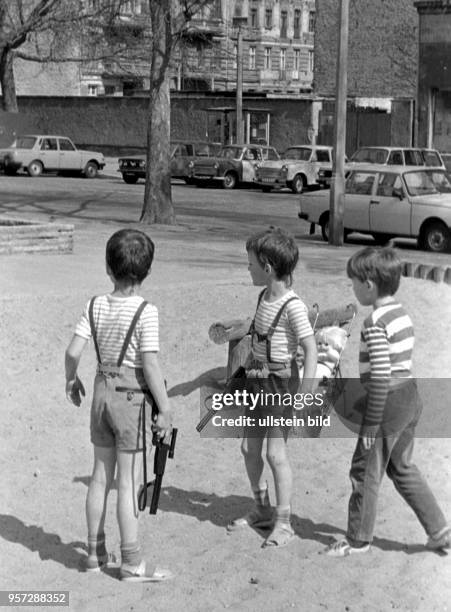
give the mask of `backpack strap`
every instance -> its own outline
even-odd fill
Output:
[[[287,305],[291,302],[295,300],[300,299],[296,296],[292,296],[292,297],[285,301],[283,305],[280,308],[267,332],[266,337],[266,352],[268,363],[271,363],[271,339],[273,335],[283,313]]]
[[[124,357],[137,323],[145,307],[147,306],[148,302],[144,300],[140,305],[137,310],[131,322],[120,353],[117,363],[117,367],[121,367]]]
[[[91,330],[91,334],[93,339],[95,349],[98,363],[101,364],[101,360],[100,355],[97,339],[97,335],[94,320],[94,312],[93,312],[96,296],[94,296],[90,302],[88,311],[89,315],[89,321]]]

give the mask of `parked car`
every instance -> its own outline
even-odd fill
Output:
[[[221,145],[217,143],[190,141],[174,141],[170,143],[171,149],[170,167],[171,169],[171,177],[182,179],[187,183],[191,183],[189,168],[189,163],[197,156],[206,157],[214,154],[219,150]],[[118,170],[122,175],[124,181],[129,184],[135,184],[140,178],[145,179],[146,173],[146,154],[119,157],[118,162],[119,166]]]
[[[268,192],[275,188],[284,188],[288,187],[294,193],[299,194],[303,192],[306,188],[318,185],[318,172],[320,167],[332,168],[332,147],[327,146],[301,145],[297,145],[289,148],[283,153],[280,160],[269,160],[258,165],[256,176],[256,183],[261,187],[263,191]]]
[[[226,189],[232,189],[244,183],[254,183],[255,175],[255,171],[258,164],[266,160],[271,160],[278,161],[280,158],[276,150],[272,147],[253,144],[247,144],[243,145],[227,145],[222,148],[216,156],[205,158],[197,157],[190,165],[192,179],[196,185],[201,186],[213,181],[219,183]]]
[[[372,235],[376,241],[381,244],[394,237],[416,237],[421,248],[437,252],[446,252],[451,247],[451,181],[446,170],[421,167],[393,166],[369,164],[359,166],[349,172],[345,187],[344,218],[345,237],[353,231]],[[301,196],[299,217],[312,224],[318,224],[321,228],[323,239],[329,240],[329,207],[330,193],[323,191]]]
[[[7,175],[14,175],[20,169],[26,170],[31,177],[37,177],[44,172],[55,171],[75,171],[80,172],[87,178],[95,178],[100,170],[105,167],[105,160],[102,153],[78,149],[69,138],[61,136],[43,135],[24,135],[16,138],[10,147],[0,150],[0,166]]]
[[[350,159],[345,165],[345,172],[349,171],[355,164],[366,163],[373,163],[391,165],[424,166],[430,167],[445,168],[443,160],[439,152],[433,149],[421,148],[399,147],[366,146],[357,149]],[[322,167],[319,171],[319,176],[318,181],[324,187],[330,187],[332,176],[332,167]]]

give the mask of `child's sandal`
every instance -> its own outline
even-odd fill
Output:
[[[231,521],[227,526],[227,531],[231,532],[242,529],[246,527],[250,527],[260,529],[268,528],[272,526],[273,522],[272,516],[264,516],[256,510],[252,510],[242,517],[237,518]]]
[[[95,555],[86,557],[85,569],[85,572],[96,573],[108,568],[118,568],[118,559],[114,553],[108,553],[100,558]]]
[[[290,524],[284,523],[276,523],[275,527],[271,533],[262,544],[262,548],[273,547],[281,547],[285,546],[292,540],[294,536],[294,531]]]

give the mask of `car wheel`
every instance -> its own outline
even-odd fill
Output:
[[[27,166],[27,171],[30,177],[37,177],[41,175],[43,171],[43,164],[38,160],[34,160]]]
[[[324,241],[328,242],[329,240],[329,224],[330,218],[329,220],[329,215],[327,212],[327,214],[323,216],[320,220],[321,231],[322,235]]]
[[[237,179],[235,174],[231,172],[227,172],[224,177],[223,186],[224,189],[233,189],[236,187],[237,183]]]
[[[291,188],[292,192],[296,194],[300,194],[305,190],[306,186],[305,178],[300,174],[296,174],[291,183]]]
[[[420,235],[419,246],[433,252],[445,252],[449,250],[451,245],[451,234],[445,224],[439,221],[434,221],[425,226]]]
[[[127,174],[123,173],[122,176],[125,183],[130,184],[136,184],[138,180],[138,176],[137,176],[133,174]]]
[[[96,178],[98,174],[98,166],[95,162],[89,161],[86,165],[83,172],[85,178],[90,178],[88,179]]]
[[[388,242],[392,237],[391,235],[384,233],[372,233],[372,236],[376,243],[378,245],[382,246],[387,244]]]

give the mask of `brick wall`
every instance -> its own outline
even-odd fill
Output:
[[[349,16],[348,73],[348,95],[363,97],[415,97],[416,91],[418,56],[418,15],[412,0],[350,0]],[[317,0],[315,44],[315,67],[314,90],[321,95],[333,95],[335,90],[337,49],[339,22],[339,2],[335,0]]]

